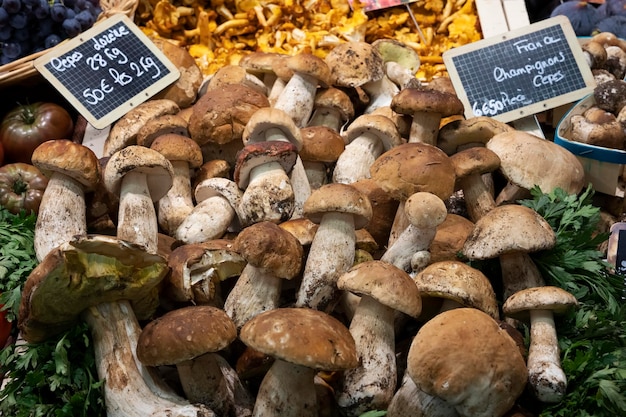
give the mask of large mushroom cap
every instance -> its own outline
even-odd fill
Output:
[[[486,143],[486,147],[498,155],[501,161],[500,171],[510,182],[523,188],[530,189],[537,185],[543,193],[548,193],[557,188],[561,188],[569,194],[578,194],[585,185],[585,173],[582,164],[576,156],[566,149],[551,141],[540,138],[527,132],[516,130],[497,134]]]
[[[209,353],[216,352],[225,348],[237,337],[236,325],[222,309],[206,305],[202,306],[198,305],[179,308],[168,312],[148,323],[142,331],[138,339],[136,351],[138,359],[144,364],[149,366],[172,365]]]
[[[91,191],[95,189],[100,180],[100,165],[97,157],[91,149],[87,147],[69,140],[60,139],[45,142],[38,146],[34,151],[31,158],[32,164],[38,168],[43,174],[49,177],[55,172],[64,174],[76,180],[83,186],[86,191]]]
[[[372,178],[379,183],[382,189],[390,193],[396,200],[403,201],[413,194],[420,191],[433,193],[443,200],[447,199],[453,192],[455,180],[454,168],[448,156],[440,149],[434,146],[421,143],[406,143],[392,148],[377,158],[370,168]]]
[[[382,261],[374,260],[358,263],[340,276],[337,283],[339,289],[352,292],[358,295],[366,295],[372,297],[382,304],[404,313],[412,317],[417,317],[421,312],[421,299],[417,288],[408,274],[403,270],[389,263]]]
[[[333,317],[321,311],[307,308],[279,308],[259,314],[244,324],[240,332],[240,338],[246,345],[263,353],[289,362],[316,369],[327,370],[341,370],[355,368],[358,364],[355,342],[347,328],[339,321]]]
[[[361,86],[369,82],[380,80],[384,74],[384,63],[381,55],[371,44],[364,42],[351,41],[337,45],[329,52],[325,59],[334,79],[334,85],[345,87],[354,87]]]
[[[411,88],[405,88],[393,97],[390,106],[396,113],[412,115],[417,112],[426,112],[435,113],[439,115],[443,118],[463,113],[463,105],[456,95],[441,91],[431,89]]]
[[[140,246],[106,236],[82,236],[62,244],[50,252],[30,274],[24,286],[20,307],[18,326],[24,338],[30,342],[38,342],[66,330],[75,324],[79,316],[86,308],[100,303],[121,300],[130,300],[139,320],[147,319],[153,314],[158,304],[158,290],[157,286],[169,271],[165,259],[159,255],[146,253]]]
[[[430,395],[441,398],[455,407],[459,415],[477,417],[501,416],[512,407],[515,401],[523,391],[527,380],[527,371],[525,361],[516,343],[505,330],[501,329],[493,318],[477,309],[471,308],[457,308],[439,314],[427,322],[420,328],[411,345],[407,360],[407,372],[419,388]]]
[[[305,217],[318,224],[325,213],[334,212],[350,214],[354,215],[354,226],[356,230],[367,226],[372,217],[372,208],[371,203],[365,195],[351,185],[338,183],[330,183],[322,186],[316,190],[314,190],[304,203],[303,212]]]

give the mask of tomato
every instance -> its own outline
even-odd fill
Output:
[[[32,165],[19,162],[17,163],[11,163],[0,167],[0,204],[8,209],[11,213],[15,214],[19,213],[22,208],[28,212],[33,211],[38,214],[39,207],[43,194],[48,183],[48,179],[39,169]]]
[[[12,324],[6,318],[6,311],[0,311],[0,349],[2,349],[6,344],[11,332],[12,328]],[[0,305],[0,308],[2,308],[2,305]]]
[[[1,141],[0,144],[0,166],[2,166],[4,161],[4,152],[3,147]]]
[[[30,163],[32,154],[35,148],[45,141],[56,139],[70,139],[74,126],[73,119],[66,109],[56,103],[48,102],[38,102],[31,104],[17,106],[5,115],[0,126],[0,141],[4,147],[4,151],[7,162],[17,162]]]

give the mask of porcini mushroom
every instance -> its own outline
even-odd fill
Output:
[[[355,112],[353,104],[348,95],[340,89],[333,87],[327,87],[329,88],[319,89],[315,96],[314,103],[313,112],[307,126],[316,126],[321,125],[332,129],[337,132],[341,132],[341,127],[354,117]]]
[[[311,190],[316,189],[329,182],[333,168],[338,159],[345,149],[345,144],[341,135],[336,131],[326,126],[318,125],[316,126],[308,126],[300,129],[303,145],[299,155],[303,165],[309,184]]]

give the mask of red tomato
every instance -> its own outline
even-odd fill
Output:
[[[2,349],[6,344],[11,332],[12,328],[12,323],[6,320],[6,311],[0,311],[0,349]]]
[[[43,194],[48,183],[48,179],[39,169],[32,165],[18,162],[19,163],[11,163],[0,167],[0,205],[5,207],[12,213],[17,215],[23,208],[28,212],[33,211],[38,214],[39,208]]]
[[[33,151],[43,142],[55,139],[70,139],[74,128],[73,119],[65,108],[55,103],[47,102],[39,102],[31,104],[18,106],[7,113],[4,117],[0,126],[0,141],[4,148],[5,156],[8,162],[19,162],[30,163]]]

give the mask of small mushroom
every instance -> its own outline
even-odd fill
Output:
[[[137,133],[136,144],[142,146],[150,147],[156,138],[163,135],[172,134],[189,137],[188,127],[188,121],[178,113],[176,114],[167,114],[155,117],[149,120],[141,127]]]
[[[267,86],[256,76],[250,73],[240,65],[230,64],[221,67],[216,71],[208,82],[207,87],[207,91],[218,88],[225,87],[236,84],[239,85],[243,85],[252,89],[263,95],[267,96],[268,92]]]
[[[560,353],[554,319],[554,314],[563,314],[568,310],[577,306],[578,302],[572,294],[558,287],[550,286],[543,286],[520,290],[509,297],[502,306],[504,315],[514,318],[529,320],[530,324],[530,343],[527,361],[529,383],[534,393],[540,401],[550,403],[557,403],[562,400],[566,392],[567,386],[566,376],[561,367]]]
[[[336,131],[326,126],[319,125],[315,126],[308,126],[300,129],[303,145],[299,155],[308,179],[311,190],[316,189],[329,182],[330,174],[338,159],[345,149],[345,144],[341,135]]]
[[[571,131],[571,140],[591,145],[624,150],[624,146],[626,139],[626,135],[622,125],[615,114],[594,106],[585,111],[582,115],[573,115],[570,117]]]
[[[308,122],[308,126],[316,126],[320,125],[325,126],[337,132],[341,131],[342,126],[354,117],[355,112],[353,104],[349,96],[343,91],[334,87],[319,89],[315,96],[312,116]]]
[[[467,119],[455,120],[448,123],[441,127],[437,140],[437,146],[444,151],[447,155],[451,155],[464,148],[474,146],[484,146],[494,136],[498,134],[514,130],[515,129],[507,124],[486,116],[478,116]]]

